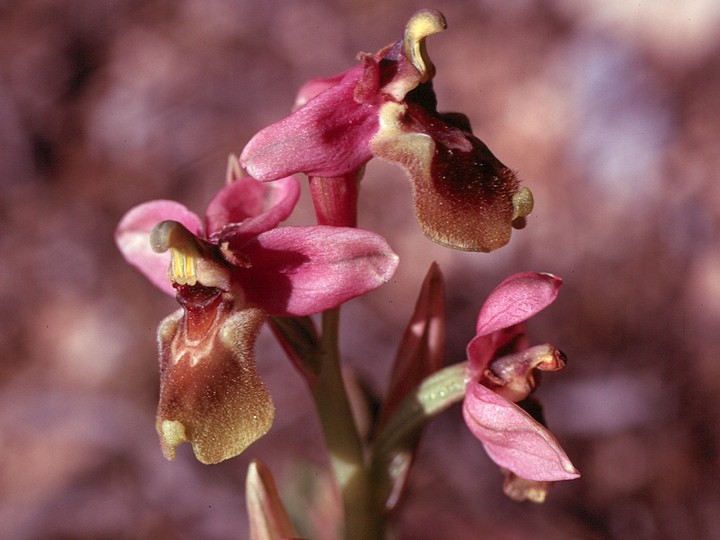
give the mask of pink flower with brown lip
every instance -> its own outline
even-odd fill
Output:
[[[291,214],[299,195],[299,186],[294,178],[285,178],[268,185],[232,173],[228,183],[209,204],[204,221],[180,203],[162,200],[144,203],[127,212],[116,229],[116,241],[124,257],[165,293],[175,295],[182,308],[161,322],[158,333],[160,353],[161,386],[156,425],[165,457],[174,459],[177,444],[190,442],[199,461],[213,464],[236,455],[268,431],[274,418],[274,405],[256,369],[254,354],[255,338],[268,315],[301,316],[328,310],[385,283],[395,271],[398,259],[381,236],[360,229],[322,226],[310,227],[276,227]],[[231,170],[237,171],[237,162],[231,161]]]
[[[340,182],[357,182],[358,171],[374,156],[396,163],[406,171],[413,185],[415,213],[423,231],[433,241],[455,249],[488,252],[503,246],[510,240],[512,227],[521,228],[532,209],[532,196],[528,188],[521,188],[515,174],[498,160],[481,140],[473,135],[467,118],[460,113],[438,113],[432,85],[435,70],[425,51],[425,38],[446,28],[445,18],[437,10],[421,10],[410,19],[402,39],[374,54],[360,54],[361,64],[337,76],[310,81],[299,91],[295,113],[257,133],[242,152],[241,162],[254,177],[262,181],[270,181],[299,172]],[[346,192],[355,193],[355,187],[350,187]]]

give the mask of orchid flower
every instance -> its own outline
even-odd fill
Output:
[[[466,393],[463,404],[463,416],[468,427],[483,444],[488,454],[498,465],[507,470],[506,490],[507,494],[542,501],[546,490],[542,482],[572,479],[580,476],[553,435],[533,415],[532,403],[527,400],[537,384],[532,373],[536,369],[548,371],[560,370],[564,365],[564,354],[548,344],[529,348],[526,333],[526,321],[554,301],[562,282],[560,278],[550,274],[520,273],[507,278],[491,293],[481,309],[477,323],[477,334],[467,347],[468,360]]]
[[[385,478],[381,493],[391,505],[394,501],[394,493],[401,490],[412,458],[412,449],[427,421],[458,402],[463,401],[463,417],[470,430],[482,443],[490,458],[498,464],[505,476],[504,492],[513,499],[543,502],[551,482],[580,476],[553,435],[545,428],[539,404],[530,396],[537,386],[533,370],[553,371],[561,369],[565,362],[564,354],[549,344],[528,347],[525,321],[555,301],[562,280],[554,275],[527,272],[516,274],[506,279],[491,293],[481,309],[477,323],[477,334],[467,346],[467,361],[440,368],[441,363],[430,362],[439,337],[443,335],[443,301],[440,288],[436,285],[434,294],[429,289],[413,320],[413,327],[422,332],[422,340],[408,340],[408,346],[417,341],[418,348],[406,350],[424,368],[423,379],[412,388],[419,378],[407,369],[407,357],[399,357],[410,378],[407,389],[397,384],[393,389],[400,397],[391,396],[374,444],[373,469],[378,478]],[[427,315],[424,325],[418,324],[423,313]]]
[[[388,281],[399,261],[382,237],[364,230],[323,226],[276,228],[291,213],[299,197],[299,184],[291,176],[266,185],[250,177],[241,177],[237,161],[231,158],[227,184],[210,202],[204,220],[176,201],[158,200],[139,205],[125,214],[116,231],[116,241],[125,258],[163,291],[176,297],[182,308],[161,322],[158,335],[160,353],[161,385],[156,425],[165,458],[174,459],[177,444],[190,442],[199,461],[212,464],[237,455],[269,430],[275,413],[271,398],[257,372],[253,349],[258,332],[269,315],[292,316],[308,315],[333,308]]]
[[[528,188],[520,188],[516,176],[492,154],[485,144],[473,135],[467,118],[460,113],[438,113],[432,83],[436,70],[426,54],[425,38],[446,28],[444,16],[436,10],[423,10],[416,13],[407,24],[403,38],[374,54],[359,54],[361,64],[333,77],[310,81],[299,91],[295,113],[255,134],[242,153],[241,162],[256,179],[270,181],[299,172],[315,177],[326,178],[334,182],[348,182],[347,197],[355,197],[359,171],[374,156],[396,163],[406,171],[413,185],[415,213],[423,231],[433,241],[452,248],[473,251],[493,251],[509,242],[512,227],[521,228],[532,209],[532,196]],[[314,199],[326,198],[327,186],[321,185],[319,195],[313,192]]]

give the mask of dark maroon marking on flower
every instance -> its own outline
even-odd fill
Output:
[[[218,309],[222,300],[222,290],[211,287],[205,287],[200,285],[192,286],[176,285],[177,295],[177,300],[183,308],[186,315],[185,319],[186,325],[187,338],[191,340],[198,340],[209,333],[212,329],[218,313]]]
[[[431,176],[435,187],[441,196],[462,203],[467,206],[486,205],[488,201],[503,197],[507,198],[510,209],[512,196],[517,191],[519,183],[513,172],[497,159],[487,146],[471,133],[469,120],[464,115],[456,113],[440,114],[436,110],[437,101],[431,83],[421,84],[406,96],[407,112],[404,121],[407,130],[424,133],[430,136],[436,143],[436,150],[432,163]]]
[[[432,165],[432,177],[438,193],[445,197],[461,201],[468,206],[474,206],[490,199],[506,197],[512,210],[511,199],[517,188],[518,182],[513,172],[505,166],[493,155],[485,144],[470,134],[467,138],[474,148],[471,152],[465,152],[449,148],[441,144],[437,145]]]

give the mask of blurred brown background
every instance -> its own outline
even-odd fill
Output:
[[[419,7],[436,7],[445,13],[450,29],[429,39],[440,109],[466,112],[476,132],[536,195],[536,210],[508,247],[490,255],[449,252],[422,238],[411,214],[408,183],[396,168],[373,161],[363,182],[360,224],[383,233],[401,256],[401,266],[392,283],[344,309],[345,359],[377,394],[382,393],[393,353],[427,265],[438,259],[447,277],[450,308],[448,362],[461,361],[484,297],[505,275],[522,270],[551,271],[566,278],[560,299],[531,324],[533,339],[558,345],[571,357],[566,371],[546,376],[539,391],[551,426],[584,477],[555,486],[546,505],[515,504],[502,496],[500,475],[453,408],[431,426],[424,438],[398,531],[400,538],[587,539],[720,539],[719,461],[720,305],[719,193],[716,172],[720,164],[720,3],[713,0],[627,2],[623,0],[402,1],[98,0],[0,1],[0,247],[6,267],[0,274],[0,525],[3,538],[154,538],[219,539],[247,537],[243,485],[248,460],[260,457],[274,470],[286,498],[305,461],[324,467],[321,439],[305,388],[267,333],[260,338],[259,363],[279,408],[272,432],[240,457],[217,466],[201,466],[184,447],[173,464],[162,459],[153,425],[158,383],[154,333],[158,320],[176,307],[123,261],[111,240],[115,224],[132,205],[155,198],[177,199],[200,213],[223,181],[228,153],[238,152],[254,132],[287,114],[297,87],[309,78],[334,74],[352,65],[357,51],[373,52],[400,37],[407,18]],[[306,197],[292,222],[311,222]]]

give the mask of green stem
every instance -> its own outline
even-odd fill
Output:
[[[343,500],[345,515],[345,531],[344,536],[346,540],[382,539],[382,520],[373,514],[369,482],[369,476],[365,462],[364,447],[353,418],[349,401],[342,377],[338,344],[339,322],[339,308],[323,312],[322,319],[323,324],[319,360],[320,371],[318,377],[310,387],[319,416],[329,454],[332,469]]]
[[[416,389],[408,394],[379,435],[375,443],[375,452],[379,454],[396,446],[402,440],[430,419],[445,410],[453,404],[463,399],[465,395],[465,385],[467,362],[462,362],[444,368],[427,377]]]
[[[383,511],[397,482],[404,483],[407,470],[402,467],[407,467],[422,430],[426,423],[455,403],[463,400],[465,394],[467,362],[461,362],[444,368],[427,377],[412,391],[403,400],[378,435],[374,443],[371,464],[371,472],[374,500],[378,512]]]

